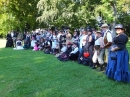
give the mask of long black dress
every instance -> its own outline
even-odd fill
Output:
[[[6,37],[7,42],[6,43],[6,47],[13,47],[13,40],[11,36],[11,34],[7,34],[7,39]]]

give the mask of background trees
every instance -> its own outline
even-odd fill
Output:
[[[48,27],[54,25],[57,27],[61,27],[63,25],[67,25],[73,28],[85,27],[89,25],[96,27],[100,25],[105,22],[111,24],[109,25],[113,25],[114,22],[119,23],[123,23],[127,29],[127,32],[129,32],[130,20],[130,1],[128,0],[80,0],[30,0],[0,0],[0,33],[6,33],[11,30],[24,31],[32,30],[39,27],[43,28]]]
[[[13,30],[18,31],[25,31],[33,29],[38,26],[39,26],[38,23],[39,22],[36,22],[37,13],[37,9],[36,7],[38,0],[30,0],[32,1],[26,0],[2,0],[0,1],[1,3],[0,8],[2,11],[2,13],[0,13],[1,19],[2,21],[0,23],[0,29],[1,29],[0,33],[5,33],[5,34],[9,31]]]

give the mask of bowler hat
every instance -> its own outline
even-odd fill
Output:
[[[124,29],[123,25],[121,24],[117,24],[115,27],[115,29]]]
[[[95,32],[100,33],[102,34],[103,33],[99,30]]]

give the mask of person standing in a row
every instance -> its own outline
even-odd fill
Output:
[[[104,63],[105,61],[104,65],[105,63],[105,67],[108,62],[108,58],[111,44],[112,44],[112,37],[110,29],[109,31],[109,26],[107,24],[103,24],[101,27],[103,32],[102,34],[103,34],[104,43],[104,47],[101,48],[105,49],[104,58]]]
[[[130,73],[128,69],[129,69],[129,56],[128,52],[126,48],[126,45],[128,41],[128,37],[124,32],[124,28],[122,24],[118,24],[118,26],[117,24],[115,28],[116,30],[117,35],[118,36],[114,37],[113,42],[113,44],[110,50],[110,53],[108,57],[108,62],[106,70],[106,73],[107,77],[111,78],[117,81],[130,82]]]
[[[8,32],[6,39],[7,40],[6,45],[6,47],[13,47],[14,45],[13,44],[13,40],[10,32]]]

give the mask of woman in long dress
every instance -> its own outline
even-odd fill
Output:
[[[6,46],[7,47],[13,47],[13,40],[11,36],[11,35],[10,31],[7,35],[6,41],[7,39]]]
[[[107,77],[111,78],[117,81],[128,82],[130,82],[130,73],[128,69],[130,68],[128,68],[129,64],[129,56],[128,52],[126,48],[126,45],[128,41],[128,37],[124,32],[124,30],[123,25],[119,24],[115,27],[117,35],[118,36],[114,37],[113,41],[113,45],[112,45],[108,59],[108,65],[107,63],[106,73]]]

